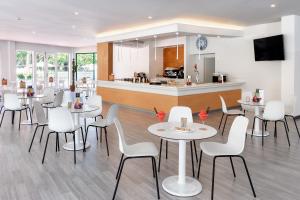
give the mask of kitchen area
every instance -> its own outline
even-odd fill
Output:
[[[99,38],[98,49],[98,57],[107,59],[99,59],[98,64],[98,76],[97,93],[102,96],[104,101],[121,104],[127,106],[151,111],[154,107],[167,113],[172,106],[183,105],[191,107],[193,112],[197,112],[201,109],[208,107],[212,110],[220,108],[219,95],[223,96],[228,104],[228,106],[237,106],[237,100],[241,98],[241,88],[244,83],[243,81],[231,79],[230,75],[217,71],[215,65],[217,56],[215,52],[207,50],[210,44],[210,37],[218,38],[219,36],[212,34],[213,30],[217,34],[228,34],[232,37],[239,37],[239,31],[229,30],[216,30],[212,28],[205,28],[196,26],[184,26],[184,32],[182,26],[178,25],[170,27],[159,27],[144,31],[141,30],[129,33]],[[159,33],[161,34],[153,34],[153,32]]]

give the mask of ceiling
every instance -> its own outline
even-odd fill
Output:
[[[240,26],[244,26],[279,21],[281,16],[295,14],[300,15],[300,0],[192,0],[2,0],[0,3],[0,39],[11,40],[67,46],[77,47],[82,46],[95,45],[96,41],[96,35],[106,32],[155,23],[162,21],[178,18],[184,18],[204,21],[209,21]],[[271,4],[276,4],[275,8],[270,7]],[[150,20],[147,16],[154,17]],[[75,16],[75,12],[80,13]]]

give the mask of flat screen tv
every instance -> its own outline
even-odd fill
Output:
[[[254,43],[255,61],[266,61],[285,60],[284,49],[283,35],[277,35],[275,36],[268,37],[264,38],[256,39],[255,38]]]

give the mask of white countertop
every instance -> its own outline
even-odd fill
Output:
[[[147,83],[136,83],[121,81],[98,81],[97,84],[98,87],[110,88],[127,90],[141,92],[152,93],[165,95],[176,96],[181,96],[205,93],[223,91],[238,89],[241,89],[241,86],[245,83],[242,81],[231,82],[219,83],[212,83],[194,84],[194,82],[191,86],[181,85],[172,86],[164,85],[150,85]]]

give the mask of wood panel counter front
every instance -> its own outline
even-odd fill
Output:
[[[186,91],[181,88],[166,86],[152,86],[144,84],[135,84],[131,83],[117,84],[113,82],[103,81],[99,81],[97,89],[97,94],[102,96],[102,100],[109,102],[128,106],[146,110],[152,111],[154,107],[161,111],[168,112],[174,106],[187,106],[191,108],[193,112],[199,112],[200,109],[209,107],[213,110],[221,108],[220,100],[219,96],[223,96],[226,102],[228,107],[238,106],[237,102],[241,97],[241,91],[240,87],[243,83],[232,83],[227,85],[221,84],[216,87],[216,85],[208,86],[209,85],[204,85],[194,88],[185,87]],[[172,93],[171,89],[175,91],[182,89],[181,93]],[[170,90],[164,92],[163,89]]]

